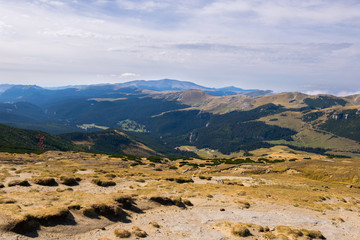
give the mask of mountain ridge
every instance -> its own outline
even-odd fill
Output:
[[[115,137],[111,134],[91,133],[104,129],[111,128],[119,129],[146,146],[155,146],[157,154],[176,153],[175,149],[185,145],[203,149],[213,149],[228,154],[235,152],[252,150],[257,148],[283,145],[329,155],[352,155],[360,153],[360,125],[358,121],[360,113],[360,95],[341,97],[326,94],[310,95],[299,92],[287,92],[257,96],[246,94],[236,94],[220,96],[213,95],[201,89],[172,90],[176,88],[196,88],[196,84],[167,79],[155,82],[160,85],[164,82],[171,84],[158,91],[138,87],[142,84],[153,84],[153,82],[133,81],[125,87],[117,84],[91,85],[84,87],[55,90],[44,89],[36,86],[19,86],[11,88],[0,95],[0,99],[15,90],[19,93],[12,96],[16,103],[0,103],[0,122],[21,128],[38,129],[54,134],[80,132],[93,135],[98,141],[112,145],[104,139]],[[117,147],[109,148],[103,151],[113,151]],[[224,90],[234,90],[233,86]],[[132,147],[137,146],[128,142]]]
[[[65,87],[45,88],[35,85],[1,85],[0,90],[3,89],[0,93],[0,102],[5,102],[28,101],[32,103],[36,103],[41,102],[42,98],[48,98],[47,102],[55,101],[64,96],[81,97],[102,97],[110,94],[129,93],[143,89],[160,92],[169,91],[181,91],[193,89],[201,90],[209,94],[216,96],[223,96],[237,94],[245,94],[262,95],[271,94],[270,90],[251,89],[247,90],[235,87],[213,88],[205,87],[191,82],[168,79],[164,79],[160,80],[138,80],[122,83],[106,84],[82,85]]]

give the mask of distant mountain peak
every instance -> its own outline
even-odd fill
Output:
[[[156,91],[161,91],[159,92],[168,91],[174,91],[197,90],[201,90],[211,95],[217,96],[221,96],[237,94],[247,94],[254,93],[253,96],[267,95],[273,92],[269,90],[249,89],[244,89],[233,86],[226,87],[220,88],[213,88],[202,86],[192,82],[187,81],[183,81],[171,79],[162,79],[160,80],[136,80],[128,82],[117,84],[120,86],[130,87],[134,87]]]

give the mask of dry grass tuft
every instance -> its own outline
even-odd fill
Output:
[[[45,226],[52,225],[56,225],[57,223],[61,223],[66,221],[69,214],[70,213],[68,208],[52,208],[54,209],[49,209],[46,211],[36,214],[35,217],[39,222],[40,224]]]
[[[282,234],[286,236],[292,236],[294,238],[300,237],[304,235],[301,230],[293,229],[287,226],[277,226],[275,229],[275,230],[278,234]]]
[[[183,203],[187,206],[193,206],[193,204],[190,200],[186,199],[183,199]]]
[[[235,225],[234,225],[231,230],[231,233],[236,236],[242,237],[246,237],[251,235],[251,234],[249,230],[244,224],[239,223]]]
[[[303,234],[311,239],[326,239],[320,231],[314,230],[308,230],[302,229],[301,232],[302,230]]]
[[[13,180],[12,182],[11,180],[8,184],[9,187],[18,186],[27,186],[25,187],[31,186],[29,182],[26,180]]]
[[[171,199],[174,205],[180,207],[184,208],[186,207],[184,203],[183,202],[181,197],[176,197]]]
[[[11,231],[19,234],[23,234],[36,231],[40,228],[40,225],[36,218],[30,215],[28,215],[16,220],[12,220],[8,222],[9,223],[5,226],[4,230]]]
[[[16,200],[11,198],[3,197],[0,196],[0,204],[12,204],[18,202]]]
[[[267,227],[262,226],[250,223],[238,223],[234,224],[227,222],[223,223],[225,227],[231,227],[231,232],[234,236],[243,237],[253,236],[262,239],[290,240],[301,239],[306,239],[310,240],[315,239],[326,239],[320,231],[312,230],[301,229],[301,230],[297,229],[293,229],[287,226],[276,226],[275,229],[271,230]]]
[[[64,223],[68,221],[69,210],[66,208],[52,208],[48,209],[32,214],[28,214],[16,220],[9,221],[9,222],[5,228],[6,230],[15,232],[16,233],[23,234],[36,231],[40,228],[40,225],[47,226],[53,226]]]
[[[162,205],[169,206],[174,205],[174,203],[171,199],[167,197],[153,196],[154,197],[150,197],[150,201],[153,201],[158,203]]]
[[[148,234],[143,230],[136,226],[135,226],[131,229],[133,230],[133,234],[138,237],[144,238],[148,236]]]
[[[97,179],[93,179],[92,182],[93,183],[99,186],[104,187],[114,186],[117,184],[113,181],[106,181]]]
[[[78,182],[82,180],[80,178],[76,178],[72,177],[61,176],[60,179],[61,183],[68,186],[74,186],[78,185]]]
[[[94,204],[89,207],[84,208],[82,212],[86,216],[91,218],[95,218],[99,216],[103,216],[110,219],[122,218],[128,215],[127,214],[119,205],[118,205],[114,203],[110,204],[101,203],[99,204]]]
[[[131,236],[131,232],[125,229],[115,229],[114,234],[116,237],[121,238],[129,238]]]
[[[287,226],[277,226],[275,229],[276,233],[280,235],[283,235],[287,237],[296,238],[305,236],[309,239],[326,239],[320,231],[314,230],[309,230],[303,229],[299,230],[297,229],[293,229]]]
[[[148,224],[151,225],[156,228],[160,228],[160,226],[157,222],[153,221]]]
[[[35,179],[34,182],[36,184],[44,186],[58,186],[58,184],[55,180],[54,178],[38,178],[40,179]]]
[[[183,177],[179,178],[176,178],[174,179],[176,183],[181,183],[179,184],[186,183],[192,183],[194,182],[191,177]]]
[[[124,209],[130,210],[134,210],[134,199],[132,197],[124,195],[125,196],[118,196],[114,198],[114,201],[118,203],[119,203],[120,206]]]
[[[237,203],[240,208],[246,208],[246,209],[250,208],[251,204],[250,206],[250,203],[244,200],[236,199],[234,199],[234,202]]]
[[[169,206],[170,206],[174,205],[182,208],[186,208],[186,206],[181,197],[175,197],[171,198],[158,196],[154,196],[150,198],[150,201],[153,201],[158,203],[162,205]],[[186,200],[187,204],[193,204],[188,200]]]

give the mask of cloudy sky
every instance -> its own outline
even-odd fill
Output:
[[[33,84],[44,86],[55,86],[73,84],[113,83],[141,79],[146,80],[168,78],[190,81],[212,87],[221,87],[231,85],[244,88],[271,89],[277,91],[325,92],[343,94],[360,91],[360,0],[271,0],[127,0],[0,0],[0,83]]]

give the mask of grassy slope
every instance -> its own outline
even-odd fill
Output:
[[[302,119],[303,114],[299,112],[285,112],[287,113],[278,114],[261,118],[260,120],[266,122],[267,124],[280,126],[289,128],[299,132],[293,137],[293,141],[278,140],[276,141],[270,141],[270,143],[275,144],[288,144],[296,146],[303,147],[322,148],[331,149],[336,152],[342,152],[353,151],[355,152],[360,150],[360,144],[357,142],[347,138],[340,137],[328,132],[321,130],[317,129],[316,124],[303,122]],[[316,120],[322,122],[327,118],[324,116]],[[269,121],[272,119],[278,119],[275,121]]]
[[[0,151],[19,152],[35,152],[38,148],[38,144],[39,140],[37,136],[39,134],[45,135],[45,150],[60,150],[64,151],[77,149],[72,144],[64,140],[59,137],[55,136],[36,130],[20,129],[1,124],[0,125]]]

